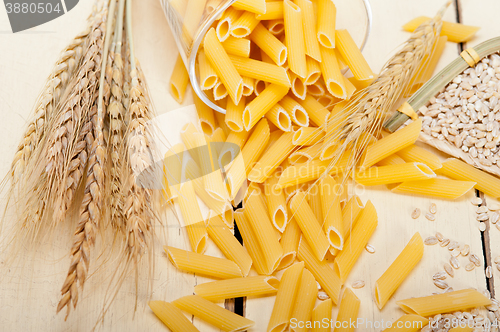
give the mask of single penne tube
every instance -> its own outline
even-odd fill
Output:
[[[312,312],[312,316],[311,319],[312,323],[312,327],[311,332],[331,332],[331,327],[330,323],[332,318],[332,314],[333,304],[331,299],[328,300],[321,302],[316,306]],[[329,322],[326,325],[325,322]]]
[[[472,38],[480,28],[478,27],[451,22],[443,21],[441,32],[441,36],[446,36],[450,42],[461,43],[466,42]],[[423,23],[432,19],[424,16],[420,16],[412,20],[403,26],[404,31],[412,32],[419,26]]]
[[[425,297],[413,298],[397,301],[396,304],[406,313],[419,315],[425,317],[432,316],[441,313],[446,313],[458,311],[464,311],[467,309],[475,308],[483,306],[487,306],[491,304],[491,300],[476,290],[472,289],[466,289],[462,290],[444,293]]]
[[[322,72],[321,71],[320,63],[314,59],[313,59],[309,57],[306,58],[307,62],[307,75],[305,81],[304,79],[304,84],[307,85],[311,85],[317,82],[321,77]]]
[[[425,55],[421,61],[419,66],[411,80],[408,84],[411,88],[404,97],[410,96],[415,92],[432,77],[432,75],[443,52],[446,45],[447,40],[447,36],[439,36],[436,40],[430,52]]]
[[[378,280],[376,281],[374,294],[375,302],[381,311],[387,302],[420,261],[422,259],[424,251],[424,243],[419,233],[416,233],[411,239],[404,249],[390,266]]]
[[[306,240],[313,251],[316,257],[319,261],[323,260],[330,246],[330,244],[323,230],[319,221],[317,220],[308,203],[304,192],[300,191],[291,198],[289,203],[289,207]]]
[[[183,103],[188,83],[189,83],[189,76],[181,56],[179,55],[177,58],[170,80],[170,86],[173,98],[180,104]]]
[[[294,96],[300,100],[305,99],[305,98],[307,94],[307,87],[305,83],[305,79],[303,79],[298,76],[289,70],[287,73],[288,73],[291,83],[291,90]]]
[[[359,196],[355,195],[349,199],[345,205],[342,210],[343,230],[343,234],[344,242],[349,237],[352,230],[355,226],[359,216],[364,208],[364,206]],[[344,192],[348,192],[345,189]]]
[[[323,139],[325,135],[325,131],[321,128],[313,127],[299,127],[294,133],[292,143],[297,146],[312,146],[316,144]]]
[[[252,263],[252,259],[248,253],[238,241],[230,230],[221,219],[220,215],[214,214],[208,219],[207,230],[208,234],[225,256],[237,264],[242,272],[243,276],[246,277],[250,270]]]
[[[237,206],[241,201],[241,197],[237,195],[241,190],[245,190],[247,182],[247,176],[246,172],[245,165],[242,154],[240,152],[235,159],[231,163],[231,164],[225,167],[225,179],[226,185],[229,191],[229,200],[233,201],[233,205]]]
[[[251,43],[249,39],[243,38],[238,38],[231,36],[225,40],[222,44],[228,55],[232,55],[242,57],[248,58],[250,55],[250,49]]]
[[[293,150],[295,148],[292,142],[293,133],[289,132],[284,132],[279,138],[262,156],[249,173],[248,178],[251,181],[258,183],[263,183],[278,167],[288,156]]]
[[[218,162],[221,168],[224,168],[234,161],[240,153],[242,148],[245,144],[249,136],[249,132],[245,130],[241,130],[243,131],[237,132],[231,131],[228,136],[226,141],[221,150],[218,158]]]
[[[268,85],[268,87],[246,106],[243,115],[243,123],[246,131],[250,131],[265,114],[279,101],[288,93],[289,89],[275,84]]]
[[[211,302],[198,295],[189,295],[173,301],[173,304],[180,309],[224,331],[230,332],[243,331],[255,325],[253,321],[238,315]]]
[[[290,70],[300,77],[305,79],[307,73],[306,50],[304,34],[303,17],[300,7],[291,1],[289,0],[284,0],[284,19],[286,43],[288,50],[288,65],[290,66]]]
[[[195,253],[168,246],[164,246],[164,249],[170,261],[177,269],[188,272],[212,278],[221,279],[240,278],[242,275],[240,268],[233,262],[229,260]]]
[[[346,99],[347,95],[345,84],[344,77],[339,66],[335,49],[331,49],[321,46],[320,49],[321,51],[322,61],[320,64],[322,75],[328,91],[334,97],[342,99]],[[324,1],[332,1],[328,0],[321,0]]]
[[[325,125],[331,113],[312,96],[309,95],[308,94],[304,100],[296,100],[307,112],[310,120],[315,126],[321,127]]]
[[[336,14],[336,8],[333,1],[327,0],[318,0],[317,4],[318,6],[317,38],[317,39],[322,46],[329,49],[334,49],[336,46],[335,36]]]
[[[238,209],[234,214],[235,220],[247,250],[252,259],[253,266],[259,275],[269,275],[273,273],[273,271],[268,270],[265,265],[265,261],[263,252],[259,245],[259,243],[246,215],[244,213],[244,209]]]
[[[315,83],[307,86],[307,91],[308,95],[310,95],[315,98],[317,98],[325,96],[326,90],[323,84],[318,81],[318,82]]]
[[[265,149],[268,144],[270,137],[270,132],[268,123],[266,119],[261,119],[253,131],[250,137],[247,141],[242,150],[242,154],[245,165],[246,174],[248,175],[250,171],[254,166],[254,165],[263,153]]]
[[[399,193],[415,194],[427,196],[431,196],[453,200],[461,197],[471,190],[476,186],[476,182],[466,181],[461,181],[437,178],[428,180],[403,182],[391,190],[394,192]]]
[[[264,14],[258,14],[257,13],[256,18],[262,21],[267,20],[272,20],[283,19],[284,17],[284,9],[283,2],[281,1],[266,1],[266,10]]]
[[[259,96],[265,89],[265,88],[270,84],[261,80],[254,80],[254,92],[256,96]]]
[[[245,208],[244,212],[256,236],[257,241],[262,251],[264,258],[264,263],[268,271],[274,271],[278,266],[281,258],[283,254],[283,250],[276,236],[275,236],[273,227],[268,215],[266,206],[260,194],[259,194],[254,191],[247,197],[244,203]]]
[[[357,90],[361,90],[365,89],[375,80],[376,76],[372,79],[368,80],[357,80],[355,77],[351,77],[347,79],[354,85]]]
[[[267,330],[267,332],[276,332],[285,331],[289,325],[293,310],[293,306],[291,304],[296,302],[297,295],[299,291],[299,285],[304,269],[304,263],[299,263],[291,266],[285,271],[280,281],[278,291]]]
[[[317,159],[311,161],[304,164],[298,164],[286,168],[283,172],[278,183],[278,187],[285,188],[315,180],[325,173],[332,174],[337,174],[339,170],[343,168],[347,161],[345,158],[340,158],[339,163],[335,163],[331,160],[322,161]]]
[[[219,40],[219,41],[223,42],[229,38],[231,33],[231,27],[238,19],[243,13],[243,11],[237,9],[232,6],[225,10],[221,18],[217,24],[216,29],[216,34]]]
[[[207,59],[204,50],[200,50],[198,54],[198,59],[200,78],[200,86],[202,90],[210,90],[214,88],[218,82],[218,78],[216,73],[212,66]]]
[[[231,26],[231,36],[238,38],[244,38],[250,35],[257,25],[259,24],[260,20],[257,19],[255,14],[246,10]]]
[[[214,88],[213,91],[213,97],[215,101],[225,100],[225,99],[228,95],[228,91],[222,82],[218,82]]]
[[[346,96],[345,100],[349,101],[354,94],[357,90],[357,89],[354,84],[351,83],[348,79],[344,77],[344,83],[346,90]]]
[[[336,99],[337,100],[341,100],[329,95],[326,95],[319,97],[317,100],[320,104],[328,110],[330,110],[333,105],[334,105]]]
[[[241,57],[230,55],[229,57],[236,69],[240,75],[267,82],[289,88],[291,84],[285,69],[277,65],[264,62],[248,58]]]
[[[353,267],[366,246],[370,238],[376,229],[378,222],[377,213],[372,203],[368,201],[351,233],[344,243],[344,249],[339,253],[334,262],[334,268],[342,283],[345,282]]]
[[[282,245],[284,254],[279,266],[278,266],[277,270],[281,270],[293,264],[297,256],[299,241],[300,241],[301,233],[300,229],[297,223],[292,216],[289,221],[281,239],[280,240],[280,244]]]
[[[403,159],[407,162],[418,162],[426,164],[430,169],[435,170],[440,169],[442,166],[441,162],[438,156],[431,152],[423,148],[413,144],[397,152],[397,155]]]
[[[192,181],[181,183],[177,200],[190,242],[193,251],[200,254],[205,253],[207,242],[207,232],[204,223],[204,219],[201,213],[193,186]]]
[[[305,268],[302,273],[295,302],[290,321],[301,322],[307,322],[311,320],[312,313],[316,300],[318,292],[317,285],[316,281],[312,273]],[[300,326],[293,326],[290,324],[291,331],[298,332],[305,332],[309,330],[309,329],[305,324]]]
[[[237,0],[236,2],[232,4],[233,7],[242,10],[248,11],[257,14],[265,14],[266,12],[266,1],[264,0]]]
[[[377,162],[376,166],[388,166],[395,165],[404,164],[407,162],[402,158],[397,155],[398,154],[394,154],[390,156],[378,162]]]
[[[320,191],[320,181],[318,180],[319,181],[314,181],[310,187],[308,189],[307,193],[307,197],[308,203],[313,213],[320,225],[324,224],[324,220]]]
[[[419,331],[429,324],[429,319],[423,317],[418,315],[412,314],[406,314],[401,317],[396,321],[391,324],[391,327],[386,328],[383,332],[399,331],[400,332],[417,332]]]
[[[306,111],[296,100],[289,96],[285,96],[280,100],[279,105],[282,106],[289,115],[292,121],[299,126],[304,127],[309,126],[309,117]]]
[[[215,29],[211,28],[207,33],[204,40],[204,47],[207,58],[212,65],[220,80],[224,85],[229,93],[230,98],[232,99],[234,103],[238,103],[242,96],[243,88],[243,80],[230,59],[216,35]]]
[[[238,104],[239,105],[235,105],[233,101],[229,99],[227,104],[225,122],[229,129],[234,132],[239,132],[243,131],[243,112],[246,105],[246,100],[244,95]]]
[[[358,47],[347,30],[336,30],[335,37],[335,45],[343,60],[348,66],[357,80],[374,80],[375,75],[369,66],[366,60]]]
[[[273,62],[279,66],[281,66],[286,62],[287,58],[287,49],[283,43],[267,30],[260,22],[253,31],[250,36],[250,40],[254,42],[260,49],[268,55]]]
[[[407,126],[381,139],[367,148],[366,153],[362,162],[362,166],[366,168],[374,165],[378,162],[399,151],[415,143],[420,133],[422,126],[422,120],[418,119]]]
[[[217,127],[214,115],[214,111],[207,105],[195,94],[193,94],[193,97],[198,116],[201,124],[202,131],[209,136],[213,134]]]
[[[185,13],[189,13],[184,16],[184,18],[182,22],[182,26],[184,34],[184,38],[188,40],[184,41],[189,45],[190,45],[195,36],[197,30],[201,22],[207,1],[208,0],[188,0],[187,3]]]
[[[272,123],[279,129],[285,132],[290,132],[292,129],[292,122],[290,117],[283,107],[276,103],[270,111],[265,114],[266,119],[268,120]]]
[[[426,164],[413,162],[414,163],[408,163],[388,166],[372,167],[366,170],[356,173],[355,178],[357,183],[367,186],[372,186],[390,184],[399,183],[407,181],[411,181],[428,180],[436,177],[436,175]]]
[[[455,180],[476,182],[475,188],[495,198],[500,198],[500,179],[454,158],[451,158],[442,163],[443,167],[436,172]]]
[[[273,20],[269,20],[267,26],[269,31],[276,36],[278,36],[282,34],[285,30],[285,26],[284,19],[277,19]]]
[[[151,301],[147,303],[151,309],[158,318],[173,332],[200,332],[192,323],[183,313],[182,311],[173,304],[168,302],[160,301]]]
[[[288,158],[288,160],[291,165],[294,165],[306,163],[318,158],[320,154],[322,149],[322,145],[320,144],[316,144],[316,145],[305,147],[292,153]]]
[[[336,320],[336,326],[335,331],[344,332],[353,332],[355,329],[351,323],[357,321],[361,302],[358,297],[354,294],[352,290],[346,287],[342,295],[339,311]],[[338,323],[340,327],[336,327]]]
[[[284,194],[280,188],[276,188],[279,178],[275,172],[274,176],[269,177],[265,183],[265,194],[267,201],[267,205],[270,217],[273,225],[276,229],[282,233],[284,232],[288,221],[287,206]]]
[[[252,78],[247,77],[243,77],[243,88],[244,86],[243,92],[243,96],[247,97],[253,95],[255,87],[255,80]]]
[[[298,251],[298,259],[305,263],[305,267],[311,272],[316,280],[332,300],[334,304],[338,304],[342,285],[341,281],[338,276],[328,264],[325,260],[321,261],[317,259],[312,250],[305,240],[301,238]]]
[[[245,297],[251,297],[271,295],[278,293],[279,280],[272,276],[252,276],[250,277],[233,279],[223,280],[199,284],[194,288],[194,293],[210,301],[218,301],[232,298]]]
[[[316,61],[321,62],[321,53],[320,53],[317,30],[317,20],[316,16],[314,12],[314,8],[313,4],[311,0],[297,0],[297,4],[300,8],[302,13],[304,29],[305,46],[307,55]],[[335,28],[333,24],[333,32]],[[330,26],[331,24],[331,18],[330,19]]]
[[[322,179],[320,185],[320,195],[324,221],[323,228],[326,234],[331,247],[338,250],[342,250],[344,242],[344,233],[345,235],[343,217],[340,200],[340,196],[338,193],[338,186],[336,181],[329,175],[325,175]]]

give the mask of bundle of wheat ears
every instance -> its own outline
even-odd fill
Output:
[[[110,229],[115,233],[114,243],[121,248],[120,270],[113,279],[117,290],[128,273],[135,268],[141,257],[152,250],[153,193],[136,182],[137,169],[146,169],[152,162],[151,134],[147,122],[152,118],[153,112],[143,75],[134,54],[131,21],[131,0],[97,0],[85,32],[77,36],[61,54],[35,106],[34,116],[18,148],[9,176],[11,184],[9,202],[16,206],[22,217],[14,240],[34,243],[40,240],[61,223],[75,222],[72,239],[68,240],[69,264],[67,275],[61,289],[61,298],[57,308],[58,312],[66,308],[68,316],[72,307],[76,307],[88,275],[94,245],[103,230]],[[72,210],[76,210],[77,218],[72,217]]]

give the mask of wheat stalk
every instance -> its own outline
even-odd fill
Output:
[[[432,46],[440,34],[442,23],[442,15],[451,2],[448,2],[432,20],[424,23],[416,30],[398,53],[389,60],[378,77],[369,87],[357,93],[354,97],[337,116],[347,116],[344,126],[325,139],[327,148],[339,144],[334,154],[336,159],[340,158],[345,152],[354,147],[349,166],[346,173],[347,176],[355,167],[368,143],[368,138],[362,133],[369,133],[377,137],[389,113],[409,88],[408,84],[416,73],[425,55],[432,51]]]

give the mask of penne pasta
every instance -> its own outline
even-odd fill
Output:
[[[288,65],[290,66],[290,70],[304,80],[307,74],[306,50],[304,34],[303,17],[300,7],[289,0],[284,0],[284,19],[286,43],[288,50]]]
[[[309,245],[303,239],[299,242],[298,259],[304,262],[306,267],[313,275],[316,280],[332,300],[334,304],[338,304],[342,284],[337,274],[331,269],[326,260],[320,261],[317,259]]]
[[[275,84],[271,84],[257,97],[248,104],[245,108],[243,115],[243,122],[245,130],[250,131],[261,118],[279,101],[288,93],[289,89]]]
[[[214,88],[213,91],[213,97],[215,101],[226,100],[224,99],[228,96],[228,92],[226,88],[223,84],[222,82],[218,82]]]
[[[360,307],[360,301],[358,297],[353,293],[351,289],[346,288],[343,293],[338,314],[336,320],[335,326],[335,331],[342,332],[354,332],[355,328],[352,323],[353,322],[357,321]]]
[[[240,268],[233,262],[229,260],[195,253],[168,246],[164,246],[164,249],[170,261],[177,269],[188,272],[212,278],[221,279],[240,278],[242,275]]]
[[[217,128],[213,110],[207,105],[195,94],[193,94],[193,97],[198,116],[200,121],[203,132],[208,135],[212,135],[216,128]]]
[[[321,144],[317,144],[312,146],[303,148],[292,153],[288,158],[289,163],[292,165],[303,164],[311,161],[318,158],[321,152],[322,147]]]
[[[479,292],[473,289],[465,289],[462,290],[450,292],[424,297],[401,300],[396,302],[405,313],[414,314],[426,317],[432,316],[437,314],[458,311],[490,305],[492,301]]]
[[[314,181],[307,191],[307,195],[308,203],[313,213],[320,225],[324,225],[324,219],[323,215],[321,199],[320,190],[320,185],[319,181]],[[327,237],[328,239],[328,234]]]
[[[307,93],[313,97],[317,98],[325,96],[325,87],[319,82],[314,83],[314,84],[307,86]]]
[[[336,48],[347,65],[352,72],[356,80],[362,81],[365,80],[373,80],[375,77],[375,75],[369,66],[366,60],[363,56],[360,50],[356,44],[347,30],[336,30],[335,36],[336,44]]]
[[[246,11],[231,25],[231,36],[238,38],[243,38],[249,36],[255,28],[260,22],[256,17],[254,13]]]
[[[392,326],[387,328],[382,332],[398,331],[403,332],[417,332],[419,331],[429,324],[429,319],[422,317],[418,315],[410,314],[406,314],[390,325]]]
[[[291,84],[285,69],[277,65],[264,62],[247,58],[239,57],[231,55],[229,57],[239,74],[253,79],[260,80],[285,87],[290,88]]]
[[[387,166],[404,164],[407,162],[396,154],[394,154],[380,161],[375,165],[378,166]]]
[[[416,145],[411,145],[397,152],[397,155],[403,159],[407,162],[418,162],[426,164],[430,168],[433,170],[441,169],[442,165],[438,156],[431,152],[427,150]]]
[[[245,108],[246,104],[246,98],[243,96],[238,105],[235,105],[233,101],[229,99],[227,104],[225,120],[227,127],[233,132],[239,132],[243,131],[243,112]]]
[[[475,188],[495,198],[500,198],[500,179],[465,163],[457,159],[451,158],[442,163],[443,167],[437,171],[439,173],[455,180],[476,182]]]
[[[226,257],[238,265],[244,277],[248,276],[252,263],[252,259],[249,254],[238,241],[228,227],[224,223],[219,215],[212,215],[207,224],[207,232],[210,237]]]
[[[378,223],[377,213],[372,203],[369,200],[361,213],[350,235],[346,240],[344,244],[344,249],[339,253],[334,262],[334,266],[336,273],[340,278],[341,282],[345,282],[348,276],[359,257],[368,243],[369,240],[376,228]]]
[[[265,14],[266,12],[266,1],[264,0],[238,0],[232,4],[232,6],[238,9],[248,11],[257,14]]]
[[[253,167],[264,151],[269,141],[270,137],[269,126],[266,119],[261,119],[253,131],[250,137],[247,141],[242,150],[242,154],[245,164],[245,168],[247,175]]]
[[[183,103],[188,83],[189,83],[189,76],[183,61],[180,55],[177,58],[170,80],[170,86],[173,98],[180,104]]]
[[[309,205],[306,200],[306,196],[304,192],[300,191],[291,198],[289,203],[289,207],[306,240],[314,253],[317,260],[322,261],[324,258],[330,246],[329,242],[319,222],[316,218]]]
[[[251,43],[249,39],[243,38],[236,38],[232,36],[229,36],[223,43],[222,41],[222,46],[223,46],[228,55],[232,55],[247,58],[251,57],[250,56]]]
[[[325,175],[321,181],[320,188],[321,203],[324,219],[323,228],[326,234],[331,247],[338,250],[343,250],[344,235],[345,234],[343,217],[340,200],[340,196],[337,191],[337,183],[331,176]]]
[[[406,95],[410,96],[423,86],[427,81],[431,79],[441,56],[444,51],[447,41],[447,36],[440,36],[435,42],[431,52],[426,55],[423,59],[420,65],[409,86],[412,86],[411,90]]]
[[[259,96],[265,89],[269,84],[261,80],[254,80],[254,91],[256,96]]]
[[[173,304],[168,302],[160,301],[151,301],[147,303],[151,309],[158,318],[173,332],[200,332],[187,318],[182,312],[182,311]]]
[[[268,23],[268,30],[273,34],[276,36],[278,36],[284,32],[285,30],[285,26],[284,19],[277,19],[275,20],[269,20]]]
[[[431,196],[448,199],[457,199],[461,197],[471,190],[476,186],[476,182],[465,181],[461,181],[437,178],[428,180],[403,182],[391,190],[397,194],[398,193],[419,194],[417,195]]]
[[[266,180],[278,167],[287,157],[294,148],[292,141],[293,133],[288,133],[284,132],[279,138],[262,156],[250,172],[248,178],[251,182],[262,183],[266,181]]]
[[[362,162],[362,166],[366,168],[374,165],[378,162],[403,149],[414,144],[418,137],[422,126],[422,120],[418,119],[407,126],[381,139],[367,148],[366,153]]]
[[[241,10],[237,10],[234,6],[229,6],[224,12],[216,27],[216,34],[220,42],[224,42],[230,37],[232,25],[234,24],[243,13]]]
[[[283,254],[283,250],[274,234],[272,225],[267,213],[267,210],[265,205],[259,194],[251,192],[244,202],[245,209],[244,213],[247,218],[250,225],[256,236],[256,239],[262,251],[264,259],[264,264],[269,271],[275,271],[278,266]]]
[[[278,266],[277,270],[281,270],[288,267],[293,264],[297,255],[298,249],[301,233],[300,229],[297,223],[292,216],[287,224],[286,228],[280,241],[281,246],[282,245],[284,253],[279,266]]]
[[[424,252],[424,243],[419,233],[416,233],[396,259],[384,273],[376,282],[374,296],[377,307],[381,310],[406,278],[421,260]]]
[[[208,0],[188,0],[187,3],[185,13],[189,13],[184,16],[184,19],[182,23],[185,36],[188,40],[188,44],[190,45],[192,40],[194,40],[195,34],[200,24],[201,19],[202,19],[206,4]]]
[[[285,132],[290,132],[292,129],[292,122],[290,117],[283,107],[276,103],[270,111],[265,114],[266,119],[268,120],[272,123],[279,129]]]
[[[313,309],[316,301],[318,290],[316,281],[312,273],[305,268],[302,273],[295,302],[290,321],[301,322],[309,322],[311,319]],[[300,326],[294,327],[291,323],[290,330],[296,332],[305,332],[309,330],[304,323],[301,328]]]
[[[286,270],[283,275],[280,282],[275,302],[273,308],[270,320],[268,325],[267,332],[274,332],[285,331],[289,325],[293,310],[293,306],[291,304],[296,302],[298,291],[299,293],[299,285],[304,269],[304,263],[299,263],[293,265]]]
[[[292,143],[297,146],[311,146],[315,145],[323,139],[325,135],[323,128],[311,127],[300,127],[295,131],[293,136]]]
[[[306,54],[310,57],[316,61],[321,62],[321,55],[319,47],[318,36],[320,32],[316,33],[317,29],[317,21],[316,16],[314,12],[314,8],[313,4],[311,0],[297,0],[296,2],[300,9],[302,13],[302,18],[304,29],[305,46]],[[330,19],[330,27],[331,25],[331,18]],[[334,30],[334,24],[333,26],[333,32]]]
[[[228,165],[235,160],[240,153],[242,145],[243,147],[249,136],[249,132],[244,130],[238,132],[230,132],[224,145],[223,146],[219,155],[218,162],[221,168],[225,168]]]
[[[309,126],[309,118],[307,113],[303,107],[294,99],[289,96],[285,96],[280,100],[279,105],[282,106],[289,115],[292,121],[299,126],[304,127]]]
[[[328,91],[331,95],[337,98],[343,99],[347,99],[347,93],[345,85],[344,77],[339,66],[335,49],[326,48],[322,46],[321,48],[320,46],[322,61],[320,64],[322,75]],[[323,1],[332,1],[328,0],[320,0]]]
[[[310,120],[313,124],[319,127],[324,126],[327,122],[329,115],[330,117],[330,112],[313,97],[308,94],[304,100],[297,100],[298,103],[306,110]]]
[[[228,136],[230,131],[226,124],[225,123],[225,114],[223,114],[218,112],[214,112],[214,115],[217,121],[218,127],[220,127],[224,132],[226,136]]]
[[[451,22],[443,21],[441,32],[441,36],[446,36],[450,42],[461,43],[466,42],[472,38],[480,28],[478,27]],[[432,19],[424,16],[420,16],[412,20],[403,26],[404,31],[412,32],[419,26],[423,23]]]
[[[265,52],[276,65],[281,66],[286,62],[287,58],[287,49],[283,43],[278,39],[261,24],[259,23],[253,31],[250,36],[250,40],[252,41],[260,48],[261,52]]]
[[[292,72],[288,71],[287,73],[288,73],[291,83],[291,89],[294,96],[301,100],[302,100],[306,97],[307,91],[307,87],[305,83],[305,80],[301,78]]]
[[[279,280],[272,276],[254,276],[250,277],[224,280],[223,280],[200,284],[194,287],[194,293],[210,301],[217,301],[234,298],[243,297],[251,297],[271,295],[277,293],[279,285]]]
[[[255,80],[251,78],[245,77],[243,77],[243,96],[247,96],[246,97],[253,95],[255,87]]]
[[[312,323],[312,327],[311,332],[331,332],[331,324],[333,304],[331,299],[327,300],[319,303],[316,307],[312,312],[312,317],[311,319]]]
[[[344,230],[343,235],[344,241],[349,237],[352,230],[355,226],[359,216],[363,210],[364,206],[359,196],[355,195],[356,196],[351,197],[345,205],[342,210],[343,230]],[[342,191],[347,192],[347,189]]]
[[[207,59],[204,51],[200,50],[198,54],[198,61],[200,76],[200,86],[202,90],[209,90],[214,88],[218,82],[218,78],[216,73],[212,66]]]
[[[217,37],[214,29],[212,28],[207,33],[204,40],[204,46],[206,55],[216,72],[218,77],[229,93],[229,95],[235,104],[239,103],[243,92],[243,80],[229,57]]]
[[[241,235],[246,248],[248,252],[252,259],[253,266],[259,275],[270,275],[273,271],[268,270],[265,264],[264,256],[257,239],[255,233],[252,229],[248,220],[244,213],[244,209],[239,209],[234,214],[236,223]],[[251,192],[251,188],[249,188],[249,192]]]
[[[322,46],[328,49],[333,49],[336,47],[335,40],[336,10],[336,8],[333,1],[327,0],[317,0],[318,10],[317,35],[317,39]]]
[[[357,183],[367,186],[372,186],[390,184],[399,183],[407,181],[413,181],[428,180],[436,177],[436,175],[426,164],[413,162],[414,163],[408,163],[388,166],[372,167],[366,170],[356,173],[355,178]]]
[[[275,172],[274,176],[269,177],[265,183],[265,195],[267,199],[267,204],[270,217],[273,225],[276,229],[282,233],[284,232],[287,225],[288,220],[287,207],[284,195],[281,189],[275,187],[279,179],[279,178]]]
[[[186,296],[173,301],[173,304],[180,309],[224,331],[230,332],[243,331],[253,326],[254,322],[248,319],[238,315],[215,304],[197,295],[189,295],[191,296]]]
[[[357,89],[353,83],[346,78],[344,76],[344,83],[346,90],[346,96],[345,100],[350,100],[352,96],[353,96]]]
[[[258,14],[257,13],[256,18],[262,21],[267,20],[272,20],[283,19],[284,17],[284,9],[283,2],[281,1],[266,1],[266,10],[264,14]]]

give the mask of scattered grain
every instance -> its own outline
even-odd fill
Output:
[[[436,286],[441,289],[446,289],[450,286],[444,281],[440,280],[434,280],[434,282],[435,286]]]
[[[451,241],[449,245],[447,246],[448,250],[452,251],[453,250],[457,249],[459,247],[459,243],[456,241]]]
[[[433,214],[436,214],[437,210],[437,205],[434,203],[432,203],[429,208],[429,212]]]
[[[476,197],[472,199],[471,202],[474,205],[478,206],[482,204],[482,199],[478,197]]]
[[[450,265],[455,269],[459,269],[461,265],[460,264],[459,260],[455,257],[453,256],[451,257],[450,258]]]
[[[441,247],[447,247],[449,245],[450,241],[449,239],[444,239],[440,244]]]
[[[498,256],[494,259],[494,263],[499,264],[500,262],[500,256]]]
[[[495,213],[491,214],[490,218],[490,222],[493,224],[497,224],[499,222],[500,218],[500,213],[498,212],[493,212]]]
[[[317,296],[320,301],[324,301],[329,299],[329,297],[327,293],[323,291],[319,291]]]
[[[374,254],[376,250],[374,246],[369,244],[367,244],[365,248],[365,250],[369,253]]]
[[[493,273],[492,266],[488,266],[485,271],[485,274],[488,279],[492,278],[493,277]]]
[[[479,221],[485,221],[489,219],[489,217],[488,213],[480,213],[482,214],[478,214],[476,218]]]
[[[487,231],[486,230],[486,223],[484,222],[480,222],[478,227],[481,232]]]
[[[424,240],[424,244],[429,245],[434,245],[438,243],[439,242],[437,238],[433,236],[431,236],[429,237]]]
[[[477,214],[486,213],[488,212],[488,208],[485,206],[479,206],[476,211]]]
[[[465,266],[465,270],[469,272],[475,269],[475,267],[476,267],[474,263],[471,262],[469,263]]]
[[[479,258],[476,254],[472,254],[469,256],[469,260],[473,263],[478,267],[482,266],[481,265],[481,262]]]
[[[431,213],[426,213],[425,217],[430,221],[435,221],[435,215]]]
[[[465,244],[463,249],[461,251],[462,256],[466,257],[467,256],[469,255],[470,251],[470,246],[466,244]]]
[[[438,231],[435,235],[438,240],[438,241],[442,242],[444,240],[444,236],[439,232]]]
[[[414,220],[415,219],[419,218],[421,214],[421,210],[418,208],[417,208],[412,212],[411,216]]]
[[[449,276],[454,277],[454,271],[450,265],[451,264],[445,263],[444,266],[444,268],[446,272]]]
[[[461,253],[459,249],[457,249],[459,248],[455,249],[451,251],[451,255],[454,257],[456,257],[460,256]]]
[[[432,280],[445,280],[447,277],[447,273],[445,271],[442,271],[435,273],[432,278],[434,279]]]
[[[488,206],[488,207],[490,211],[499,211],[500,209],[500,204],[496,203],[493,203]]]
[[[360,289],[364,287],[365,286],[365,282],[363,280],[359,280],[354,282],[353,281],[352,288],[355,289]]]

